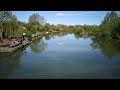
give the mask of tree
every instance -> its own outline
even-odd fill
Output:
[[[46,23],[44,27],[46,31],[50,31],[51,29],[51,27],[49,23]]]
[[[39,15],[40,14],[32,14],[29,18],[29,23],[37,24],[41,24],[41,25],[45,23],[45,18],[44,17]]]
[[[120,38],[120,32],[118,26],[119,28],[120,22],[119,17],[115,11],[111,11],[111,12],[106,14],[106,16],[105,16],[103,21],[102,22],[100,26],[101,32],[100,32],[102,36],[103,34],[103,37],[109,37],[116,38]]]
[[[18,24],[23,27],[27,28],[27,23],[26,22],[18,21]]]
[[[44,17],[39,15],[40,14],[33,14],[29,17],[28,30],[30,30],[34,33],[38,31],[42,31],[40,30],[44,27],[41,26],[45,23],[45,18]]]
[[[14,14],[11,18],[11,24],[13,32],[13,36],[15,33],[15,31],[17,31],[19,27],[18,21],[16,16]]]
[[[3,27],[3,23],[7,23],[6,22],[11,20],[12,12],[10,11],[0,11],[0,36],[2,41],[3,37],[3,33],[4,29]]]

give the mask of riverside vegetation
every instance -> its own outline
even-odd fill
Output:
[[[74,79],[83,78],[101,78],[116,79],[120,78],[120,23],[120,18],[118,14],[114,11],[107,13],[100,25],[65,25],[61,24],[55,25],[47,23],[46,19],[42,16],[38,14],[32,14],[29,18],[28,23],[24,22],[18,20],[16,16],[12,15],[12,12],[8,11],[0,11],[0,40],[0,45],[7,42],[8,41],[17,40],[17,38],[19,38],[24,37],[30,41],[31,41],[30,45],[28,45],[24,47],[19,49],[15,52],[5,53],[0,53],[0,78],[6,78],[13,79],[17,78],[21,79],[32,78],[30,79],[37,78],[42,78],[40,79],[47,78],[70,78]],[[5,47],[0,47],[0,51],[3,48],[7,47],[6,45]]]
[[[71,25],[69,26],[60,24],[56,25],[51,25],[48,23],[46,21],[44,17],[39,15],[40,14],[32,14],[29,18],[29,19],[28,23],[20,21],[19,21],[15,15],[13,15],[11,11],[0,11],[0,28],[1,40],[6,39],[8,39],[10,37],[19,37],[23,36],[23,33],[26,33],[26,36],[30,38],[31,36],[32,38],[32,34],[34,34],[38,32],[40,32],[44,34],[47,32],[52,32],[56,31],[61,32],[65,32],[81,34],[86,34],[95,38],[99,38],[99,39],[103,38],[116,39],[120,39],[120,18],[116,12],[114,11],[108,12],[104,18],[104,19],[99,26],[95,25],[74,25],[76,26]]]

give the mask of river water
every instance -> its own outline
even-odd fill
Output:
[[[0,78],[3,79],[54,79],[111,79],[120,78],[120,41],[110,40],[97,40],[85,37],[79,37],[78,35],[72,34],[68,34],[64,35],[60,35],[48,36],[40,38],[34,41],[29,45],[27,47],[23,48],[11,53],[0,53]]]

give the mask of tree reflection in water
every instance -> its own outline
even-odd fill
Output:
[[[45,34],[44,37],[46,40],[50,40],[52,38],[53,39],[57,36],[58,37],[62,37],[68,35],[70,33],[67,33],[63,32],[65,33],[61,32],[55,32],[53,33]]]
[[[42,37],[36,40],[31,43],[30,48],[32,51],[32,52],[37,53],[42,53],[47,47],[47,43],[45,43],[42,39]]]
[[[44,37],[46,40],[50,40],[52,36],[52,34],[45,34]]]
[[[73,33],[76,39],[85,38],[83,39],[87,39],[91,36],[82,34],[74,33]]]
[[[103,54],[108,57],[108,58],[110,61],[113,57],[114,56],[120,55],[120,41],[116,40],[102,40],[92,39],[93,43],[92,41],[91,46],[93,49],[100,49]]]
[[[11,72],[14,72],[16,70],[20,63],[20,59],[21,57],[24,53],[23,54],[24,50],[25,49],[20,49],[14,52],[8,53],[0,53],[0,77],[1,79],[8,78],[9,75],[13,73]]]

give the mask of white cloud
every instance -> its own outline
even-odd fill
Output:
[[[102,12],[107,12],[105,11],[86,11],[84,12],[72,13],[66,13],[68,12],[64,13],[56,13],[56,17],[60,17],[69,16],[76,16],[85,15],[96,14]]]
[[[62,17],[66,15],[63,13],[56,13],[57,18],[58,17]]]
[[[66,15],[67,16],[77,16],[84,15],[88,15],[98,13],[97,11],[88,11],[90,12],[86,12],[74,13],[75,14],[71,13]]]

